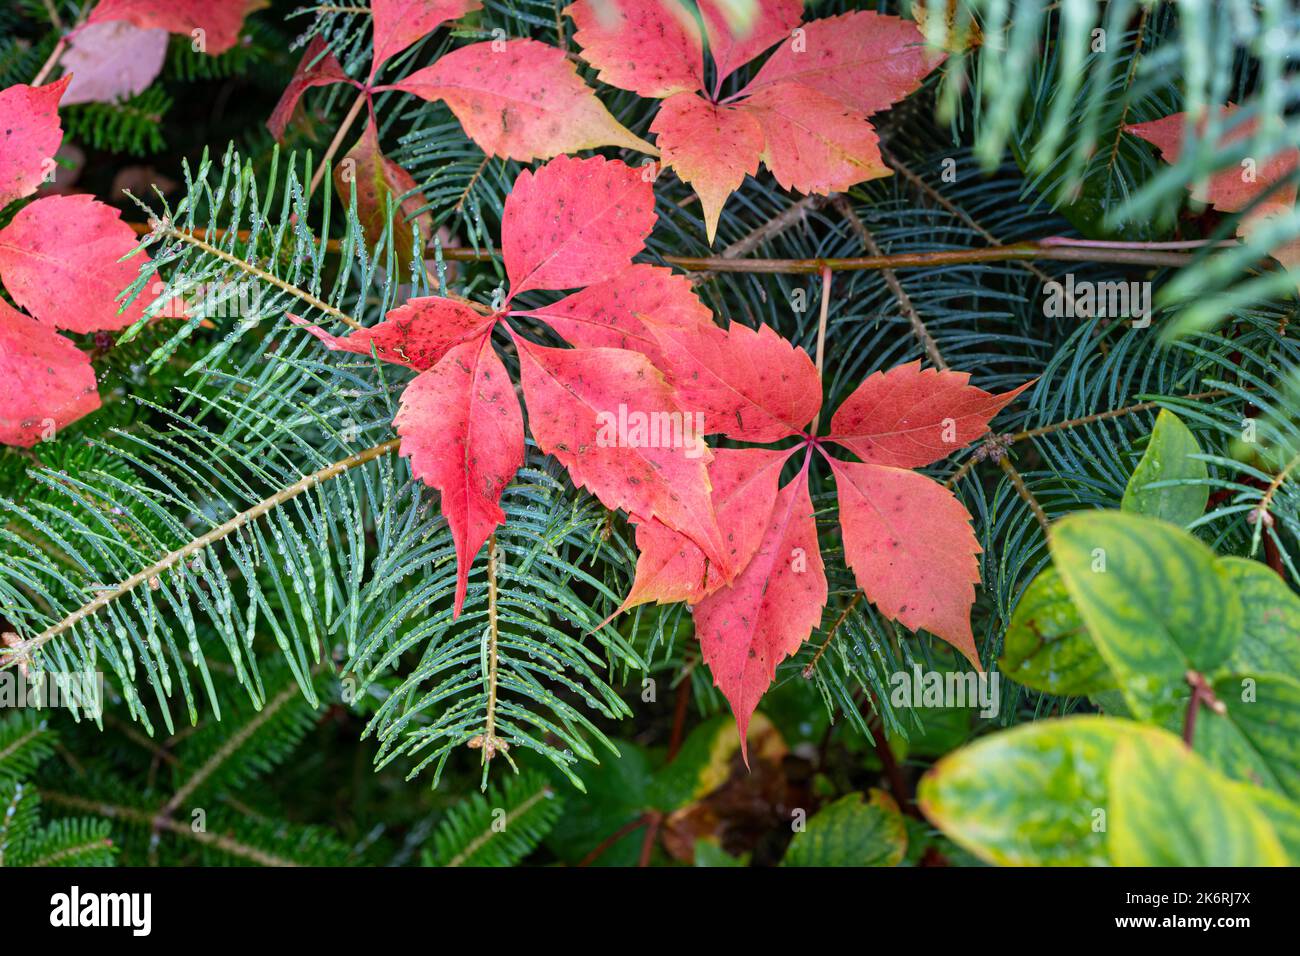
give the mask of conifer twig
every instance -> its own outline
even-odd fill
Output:
[[[92,600],[28,641],[21,642],[0,660],[0,671],[29,661],[32,653],[53,638],[65,632],[140,586],[254,521],[311,488],[394,451],[399,447],[400,439],[391,439],[318,470],[289,485],[167,555],[113,587],[104,591]]]
[[[903,313],[911,325],[914,333],[936,368],[943,370],[949,367],[907,293],[892,269],[882,269],[882,277],[898,302]],[[868,252],[878,257],[884,254],[846,197],[840,195],[834,201],[834,205],[857,235]]]

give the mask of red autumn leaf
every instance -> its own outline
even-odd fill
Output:
[[[410,458],[413,475],[441,492],[441,509],[452,532],[457,554],[458,576],[453,615],[459,615],[464,602],[469,571],[474,558],[495,528],[506,519],[500,505],[502,493],[524,461],[523,421],[520,407],[507,371],[491,345],[489,331],[454,346],[433,366],[420,374],[404,391],[394,425],[402,439],[401,454]]]
[[[711,103],[693,93],[680,93],[666,99],[651,125],[665,165],[673,168],[681,179],[693,187],[700,199],[709,243],[713,241],[722,209],[728,196],[740,187],[747,175],[756,175],[764,144],[764,129],[750,111]]]
[[[619,146],[654,154],[654,148],[618,123],[578,74],[576,66],[558,48],[530,39],[483,42],[459,48],[396,83],[375,90],[397,89],[431,101],[443,99],[461,123],[469,137],[486,153],[525,162],[603,146]]]
[[[1300,149],[1288,146],[1254,166],[1252,176],[1246,176],[1241,168],[1224,169],[1205,181],[1191,183],[1188,187],[1196,199],[1225,212],[1247,212],[1237,224],[1236,234],[1247,241],[1253,232],[1272,217],[1291,214],[1296,206],[1297,186],[1290,179],[1300,160]],[[1168,163],[1175,164],[1180,161],[1188,129],[1188,114],[1178,113],[1158,120],[1125,126],[1125,130],[1154,144]],[[1300,266],[1300,240],[1293,240],[1271,250],[1271,255],[1294,273]],[[1258,129],[1258,119],[1237,121],[1219,139],[1220,147],[1251,137]],[[1220,109],[1220,120],[1228,126],[1239,108],[1231,104]]]
[[[781,467],[791,452],[762,449],[714,449],[714,459],[708,470],[712,485],[711,500],[726,542],[728,559],[734,569],[748,565],[762,539],[777,493]],[[727,583],[692,540],[655,519],[635,518],[638,558],[634,583],[619,612],[650,602],[662,604],[684,601],[694,604]]]
[[[380,360],[422,371],[433,367],[456,345],[479,337],[491,327],[492,320],[466,305],[440,297],[418,297],[389,312],[383,322],[371,327],[355,331],[346,336],[335,336],[293,315],[288,317],[327,345],[328,349],[370,356],[372,348]]]
[[[926,47],[923,36],[913,22],[869,11],[855,11],[806,23],[799,41],[783,44],[774,51],[744,92],[751,94],[771,85],[792,83],[818,91],[860,114],[869,115],[885,109],[917,90],[925,77],[944,60],[945,54]]]
[[[62,58],[62,69],[72,79],[62,100],[63,105],[96,102],[112,103],[135,95],[146,89],[161,72],[168,43],[167,31],[160,29],[140,29],[124,19],[90,24],[71,35],[68,46]]]
[[[136,279],[144,254],[121,260],[138,246],[134,231],[120,220],[120,212],[88,195],[47,196],[23,208],[0,233],[0,277],[16,303],[29,311],[42,324],[81,333],[124,328],[138,320],[153,297],[141,294],[119,314],[119,294]]]
[[[88,25],[110,21],[125,20],[142,29],[161,28],[171,33],[192,37],[198,51],[215,56],[225,52],[236,44],[246,14],[267,6],[269,0],[98,0],[86,21]]]
[[[52,167],[54,155],[62,140],[62,131],[57,111],[59,100],[71,80],[68,76],[38,88],[20,84],[0,90],[0,207],[36,192]]]
[[[373,23],[373,55],[370,78],[372,84],[379,69],[391,57],[401,52],[448,20],[456,19],[482,7],[480,0],[370,0]]]
[[[655,222],[653,185],[627,164],[598,157],[582,160],[561,156],[535,172],[524,171],[517,179],[505,203],[502,219],[502,251],[513,297],[529,289],[555,290],[579,287],[609,279],[626,268],[632,256],[640,251]]]
[[[656,324],[686,328],[712,323],[712,314],[696,297],[689,279],[662,267],[638,264],[625,268],[616,275],[571,294],[550,305],[531,310],[512,311],[510,315],[541,319],[573,346],[587,348],[622,348],[640,352],[661,368],[658,346],[653,335],[638,315],[653,316]]]
[[[807,463],[796,479],[780,490],[765,524],[765,532],[752,560],[738,575],[733,584],[703,599],[695,608],[694,621],[702,653],[716,683],[732,707],[744,749],[749,721],[761,698],[773,680],[778,663],[795,653],[820,622],[828,591],[808,487]]]
[[[725,198],[764,162],[783,187],[822,195],[891,173],[880,159],[877,134],[867,117],[916,90],[925,76],[943,61],[945,54],[928,49],[914,22],[862,11],[801,24],[800,0],[762,0],[751,7],[750,19],[736,19],[736,8],[713,0],[700,3],[717,81],[711,92],[699,81],[702,40],[680,0],[641,4],[579,1],[565,10],[579,26],[574,39],[605,82],[666,101],[651,127],[658,137],[663,163],[699,194],[711,243]],[[725,77],[779,43],[750,85],[730,96],[719,98]]]
[[[713,0],[700,0],[699,5],[703,18],[710,51],[716,66],[718,85],[736,70],[790,35],[802,22],[803,0],[759,0],[747,6],[723,3]]]
[[[871,122],[817,91],[794,84],[777,84],[757,91],[744,102],[762,130],[764,146],[761,158],[782,188],[823,195],[844,190],[856,183],[893,174],[881,159],[878,137]]]
[[[671,9],[669,3],[640,0],[580,0],[565,9],[577,27],[574,38],[584,52],[584,58],[598,68],[598,78],[604,83],[635,92],[643,97],[661,98],[685,91],[700,89],[704,81],[704,68],[699,28],[693,17],[681,6]]]
[[[712,456],[675,401],[673,391],[644,355],[622,349],[557,349],[535,345],[515,335],[531,431],[541,450],[558,458],[576,485],[589,489],[607,508],[624,510],[644,518],[654,518],[693,540],[725,577],[731,578],[730,564],[709,495],[710,487],[706,467]],[[638,437],[633,431],[643,426],[648,434]]]
[[[721,433],[738,440],[768,443],[798,433],[817,413],[821,405],[821,386],[819,374],[806,352],[792,345],[766,325],[754,330],[734,322],[726,331],[709,322],[689,329],[666,328],[655,324],[650,325],[661,350],[664,371],[684,405],[705,415],[705,434]]]
[[[334,54],[328,51],[323,39],[318,36],[312,39],[267,122],[267,127],[278,142],[283,140],[284,134],[302,96],[310,88],[348,81],[348,77]]]
[[[1295,184],[1285,182],[1300,163],[1300,149],[1293,147],[1282,150],[1256,166],[1253,178],[1246,177],[1240,168],[1226,169],[1215,174],[1206,181],[1189,184],[1189,188],[1198,200],[1226,212],[1238,212],[1247,208],[1258,197],[1268,193],[1267,204],[1289,208],[1295,205],[1297,192]],[[1150,122],[1126,125],[1125,130],[1155,145],[1167,163],[1176,164],[1180,161],[1188,130],[1189,118],[1187,113],[1178,113]],[[1218,145],[1222,147],[1246,139],[1255,134],[1258,128],[1258,119],[1235,122],[1220,138]],[[1225,125],[1231,125],[1239,107],[1230,104],[1220,110],[1220,121]]]
[[[54,432],[100,407],[95,374],[88,356],[54,330],[15,310],[0,299],[0,443],[22,447],[29,447],[52,436]]]
[[[864,462],[903,468],[921,468],[984,436],[993,417],[1032,383],[1027,383],[1012,391],[995,396],[968,384],[969,373],[922,368],[919,361],[869,375],[836,411],[831,421],[831,439],[852,451]]]
[[[884,616],[898,621],[911,630],[925,629],[939,636],[958,649],[979,670],[981,666],[968,619],[979,579],[978,546],[966,508],[943,485],[908,469],[839,461],[827,456],[835,475],[846,560],[864,593]]]
[[[407,171],[384,155],[380,147],[373,122],[368,122],[360,138],[334,170],[335,186],[340,196],[347,202],[355,187],[358,218],[367,241],[372,245],[380,241],[389,224],[388,203],[390,196],[400,212],[392,220],[392,239],[397,263],[403,266],[413,260],[415,242],[411,219],[418,225],[421,238],[427,243],[433,232],[431,215],[421,212],[428,204],[424,196],[416,191],[417,183]]]

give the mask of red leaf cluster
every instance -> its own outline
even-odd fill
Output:
[[[631,263],[655,223],[652,186],[639,172],[616,160],[559,158],[518,179],[504,207],[501,248],[511,291],[497,312],[440,297],[414,298],[374,327],[342,337],[308,326],[329,348],[369,355],[419,371],[402,396],[395,424],[415,476],[439,490],[458,558],[457,615],[463,605],[471,562],[504,517],[499,500],[524,458],[524,420],[517,394],[491,338],[499,325],[518,356],[527,424],[539,448],[559,460],[574,482],[635,522],[639,554],[635,582],[623,608],[651,601],[692,603],[703,654],[744,731],[779,662],[793,654],[820,622],[828,592],[808,482],[814,450],[827,459],[839,492],[840,531],[847,560],[865,594],[884,616],[940,636],[980,666],[969,621],[980,552],[966,510],[946,488],[915,471],[982,437],[992,418],[1027,386],[996,396],[970,385],[968,374],[905,365],[869,376],[836,411],[824,439],[806,430],[822,407],[822,378],[808,356],[769,328],[718,327],[683,278],[657,266]],[[541,321],[575,347],[566,349],[536,345],[511,326],[510,319]],[[510,305],[524,291],[577,289],[551,305],[525,310]],[[709,449],[702,440],[707,433],[761,446],[790,446]],[[783,466],[803,451],[799,472],[782,485]],[[859,458],[853,462],[830,455],[831,443]]]
[[[152,298],[140,295],[129,305],[120,308],[117,297],[137,276],[141,259],[122,260],[137,246],[134,231],[120,220],[118,211],[86,195],[46,196],[21,208],[0,232],[0,278],[13,301],[27,313],[16,311],[0,300],[0,443],[27,447],[51,438],[60,429],[99,407],[100,399],[90,358],[56,330],[78,333],[119,330],[137,321]],[[56,106],[71,80],[67,77],[42,87],[19,85],[0,91],[0,205],[31,196],[54,168],[52,157],[63,139]]]
[[[703,28],[680,0],[646,3],[639,0],[579,0],[565,10],[578,26],[575,39],[603,82],[664,101],[652,125],[664,163],[697,191],[711,243],[725,200],[763,162],[783,188],[822,195],[892,173],[881,160],[876,132],[867,117],[909,95],[944,58],[944,53],[928,49],[915,23],[864,10],[804,23],[801,0],[758,0],[747,23],[735,21],[736,7],[713,0],[699,0]],[[721,95],[728,76],[772,47],[776,47],[748,84],[732,95]],[[705,48],[713,57],[712,85],[706,84]]]

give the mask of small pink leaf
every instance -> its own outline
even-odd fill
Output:
[[[562,155],[533,172],[526,170],[519,175],[505,203],[502,220],[502,249],[512,297],[530,289],[567,289],[589,285],[612,277],[623,271],[642,247],[656,220],[652,184],[638,171],[619,161],[601,158],[575,159]]]
[[[697,23],[685,8],[673,2],[647,2],[640,0],[579,0],[564,10],[578,26],[573,39],[582,48],[582,58],[595,67],[602,82],[649,97],[662,98],[679,92],[699,90],[703,83],[702,43]]]
[[[971,517],[954,495],[936,481],[912,471],[873,464],[846,463],[826,456],[835,474],[846,561],[854,572],[859,587],[885,617],[898,621],[911,630],[926,629],[958,649],[977,669],[981,667],[969,619],[979,577],[978,553],[982,552],[971,527]]]
[[[52,329],[13,309],[0,298],[0,443],[26,448],[53,436],[54,432],[100,407],[96,377],[88,357],[67,339],[59,335]]]
[[[506,519],[500,505],[501,495],[524,461],[523,417],[513,385],[504,366],[491,345],[489,332],[454,346],[432,367],[418,375],[404,391],[394,424],[401,439],[401,455],[410,457],[413,476],[441,492],[441,509],[452,532],[457,554],[458,576],[453,615],[459,616],[464,600],[472,561],[493,530]]]
[[[20,84],[0,90],[0,207],[35,193],[53,167],[53,158],[62,141],[62,132],[57,110],[59,101],[70,82],[70,77],[66,77],[38,88]]]
[[[531,39],[483,42],[456,49],[395,84],[377,89],[398,89],[430,101],[442,99],[458,118],[470,138],[486,153],[525,162],[603,146],[617,146],[654,154],[654,148],[619,124],[577,73],[577,67],[559,49]]]
[[[664,371],[684,408],[705,414],[705,434],[722,433],[733,439],[767,443],[801,432],[822,406],[820,376],[806,352],[794,346],[765,324],[757,330],[733,322],[726,331],[711,323],[684,330],[651,325],[660,347]]]
[[[691,433],[691,418],[681,411],[663,377],[642,354],[618,349],[557,349],[535,345],[515,335],[531,432],[543,452],[556,456],[577,486],[588,488],[607,508],[620,509],[644,518],[656,518],[695,541],[725,577],[732,577],[725,543],[714,513],[706,467],[712,458],[701,437]]]
[[[356,331],[346,336],[335,336],[291,314],[289,318],[326,344],[329,349],[369,356],[373,345],[375,353],[381,360],[423,371],[434,366],[455,346],[478,337],[491,325],[492,319],[463,304],[440,297],[418,297],[409,300],[402,306],[389,312],[384,321],[374,326]]]
[[[601,347],[631,349],[645,355],[658,367],[658,343],[638,315],[653,317],[655,324],[686,328],[712,323],[712,313],[696,297],[689,279],[665,268],[646,264],[634,264],[610,278],[569,295],[551,305],[511,314],[543,320],[574,347],[593,348]]]
[[[747,175],[756,175],[764,143],[763,130],[750,112],[740,108],[714,105],[691,93],[681,93],[668,98],[662,105],[652,124],[665,166],[673,168],[681,180],[694,188],[701,201],[709,243],[713,243],[719,218],[727,197],[742,184]]]
[[[781,468],[792,452],[763,449],[716,449],[709,471],[714,509],[725,538],[732,567],[742,570],[751,560],[765,532],[777,492]],[[691,540],[654,519],[635,519],[638,555],[634,583],[619,612],[650,602],[662,604],[684,601],[694,604],[724,585],[725,581]]]
[[[146,89],[161,72],[168,43],[167,31],[160,29],[139,29],[124,19],[89,24],[72,35],[62,59],[63,72],[72,78],[62,101],[63,106],[91,102],[112,103],[135,95]]]
[[[136,249],[138,241],[134,231],[120,220],[120,211],[87,195],[45,196],[22,209],[0,233],[0,276],[15,301],[43,324],[80,333],[122,329],[138,320],[154,296],[143,293],[119,313],[118,295],[137,278],[141,263],[149,261],[143,252],[123,261],[122,257]]]
[[[697,603],[694,614],[696,631],[704,658],[718,686],[732,708],[744,748],[749,721],[760,699],[774,678],[778,663],[794,654],[820,623],[829,591],[820,554],[814,513],[808,490],[808,474],[806,465],[797,478],[778,492],[755,556],[730,585]]]
[[[267,127],[278,142],[283,140],[285,131],[303,94],[310,88],[348,81],[348,77],[334,54],[328,51],[325,42],[318,36],[312,39],[267,122]]]
[[[983,436],[995,415],[1033,383],[1028,382],[1011,391],[995,395],[969,384],[969,373],[946,370],[922,369],[918,361],[871,374],[841,405],[832,418],[830,439],[849,449],[864,462],[903,468],[918,468],[942,459]]]
[[[480,0],[370,0],[373,23],[373,56],[370,78],[371,85],[380,68],[389,58],[401,52],[448,20],[458,19],[471,11],[482,9]]]

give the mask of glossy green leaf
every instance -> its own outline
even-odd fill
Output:
[[[1254,802],[1256,808],[1268,821],[1287,855],[1291,866],[1300,866],[1300,805],[1274,792],[1243,783],[1232,784],[1244,795]]]
[[[1165,865],[1215,865],[1206,861],[1232,859],[1255,865],[1273,865],[1285,859],[1282,846],[1295,847],[1300,836],[1300,811],[1284,799],[1259,788],[1229,780],[1188,749],[1176,735],[1140,723],[1105,717],[1083,716],[1030,724],[991,736],[940,761],[922,780],[917,792],[922,810],[950,839],[986,861],[1004,865],[1140,865],[1157,859]]]
[[[1191,753],[1172,734],[1153,737],[1130,735],[1118,740],[1110,769],[1109,847],[1112,864],[1120,866],[1263,866],[1286,865],[1288,857],[1267,818],[1249,797]]]
[[[1196,457],[1201,451],[1194,435],[1174,413],[1166,409],[1159,413],[1145,452],[1129,480],[1121,504],[1123,510],[1147,515],[1184,527],[1205,513],[1210,489],[1208,484],[1165,484],[1171,482],[1204,482],[1209,478],[1206,463]]]
[[[904,859],[907,848],[907,831],[902,815],[895,801],[883,791],[872,789],[869,794],[869,801],[864,803],[861,793],[852,793],[823,808],[809,820],[805,831],[795,834],[782,861],[783,866],[813,867],[896,866]]]
[[[1185,531],[1157,519],[1114,511],[1095,511],[1074,514],[1057,523],[1049,540],[1054,563],[1103,658],[1109,666],[1135,715],[1143,719],[1165,716],[1175,708],[1185,691],[1186,671],[1210,672],[1230,656],[1239,638],[1242,616],[1241,601],[1211,549]]]
[[[1219,562],[1239,596],[1244,610],[1240,640],[1230,660],[1234,669],[1250,673],[1280,673],[1300,680],[1300,599],[1273,570],[1257,561],[1235,557],[1224,557]]]
[[[1006,676],[1028,687],[1058,695],[1085,695],[1099,693],[1117,687],[1114,678],[1093,642],[1058,573],[1052,568],[1047,568],[1034,579],[1021,598],[1010,621],[999,666]]]

